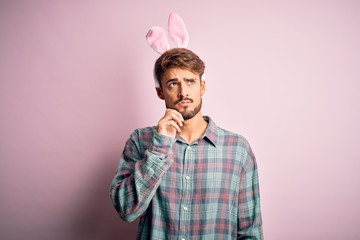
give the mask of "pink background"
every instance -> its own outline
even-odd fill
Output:
[[[66,239],[135,239],[136,223],[128,224],[119,219],[107,194],[126,139],[135,128],[155,125],[164,111],[164,104],[155,94],[152,76],[153,63],[158,56],[146,43],[145,34],[152,25],[166,26],[168,14],[172,11],[179,13],[187,24],[190,34],[190,48],[199,54],[207,64],[207,91],[204,97],[203,113],[211,116],[219,126],[242,134],[249,140],[257,157],[259,168],[265,238],[269,240],[338,239],[360,239],[360,194],[359,187],[360,149],[359,145],[360,127],[360,2],[355,0],[322,1],[318,0],[270,1],[167,1],[163,0],[141,1],[9,1],[0,2],[0,238],[8,240],[29,239],[61,240]]]

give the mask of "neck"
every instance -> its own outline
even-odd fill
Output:
[[[192,118],[185,121],[183,126],[179,135],[189,144],[190,144],[202,136],[206,130],[208,124],[203,118],[201,112],[199,112]]]

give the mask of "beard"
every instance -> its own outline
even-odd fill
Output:
[[[202,99],[200,99],[200,103],[192,110],[187,110],[187,106],[182,112],[180,112],[182,115],[184,119],[184,120],[188,120],[192,118],[198,113],[200,112],[202,105]]]
[[[187,110],[188,107],[186,106],[183,111],[178,111],[180,110],[174,109],[181,113],[182,116],[184,120],[188,120],[192,118],[197,114],[199,113],[202,107],[202,98],[200,98],[200,103],[196,106],[195,107],[193,110]]]

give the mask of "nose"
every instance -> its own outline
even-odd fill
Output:
[[[186,84],[185,85],[182,81],[179,85],[179,89],[178,96],[179,98],[183,98],[188,96],[188,90]]]

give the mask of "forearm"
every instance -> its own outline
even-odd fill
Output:
[[[246,240],[262,240],[263,236],[262,221],[260,205],[260,197],[258,176],[256,163],[255,158],[251,158],[249,162],[242,175],[239,193],[239,202],[238,225],[238,239]]]
[[[134,154],[135,145],[130,143],[126,145],[124,152],[120,160],[118,170],[112,182],[110,192],[111,198],[116,209],[122,219],[129,222],[133,221],[145,213],[161,182],[161,178],[172,164],[171,142],[167,141],[168,139],[157,136],[154,136],[153,145],[147,150],[146,150],[142,159],[140,159],[139,154]]]
[[[263,240],[263,235],[262,222],[260,210],[260,205],[256,205],[253,209],[247,211],[247,213],[243,213],[244,215],[248,215],[247,220],[243,219],[242,225],[238,230],[238,235],[237,239],[246,240]]]
[[[114,179],[111,190],[111,195],[113,203],[121,218],[126,221],[130,222],[133,221],[140,216],[144,214],[160,183],[163,175],[169,167],[171,163],[169,160],[161,160],[157,159],[153,156],[149,156],[141,161],[138,161],[135,165],[134,172],[126,177],[125,177],[119,172]]]

